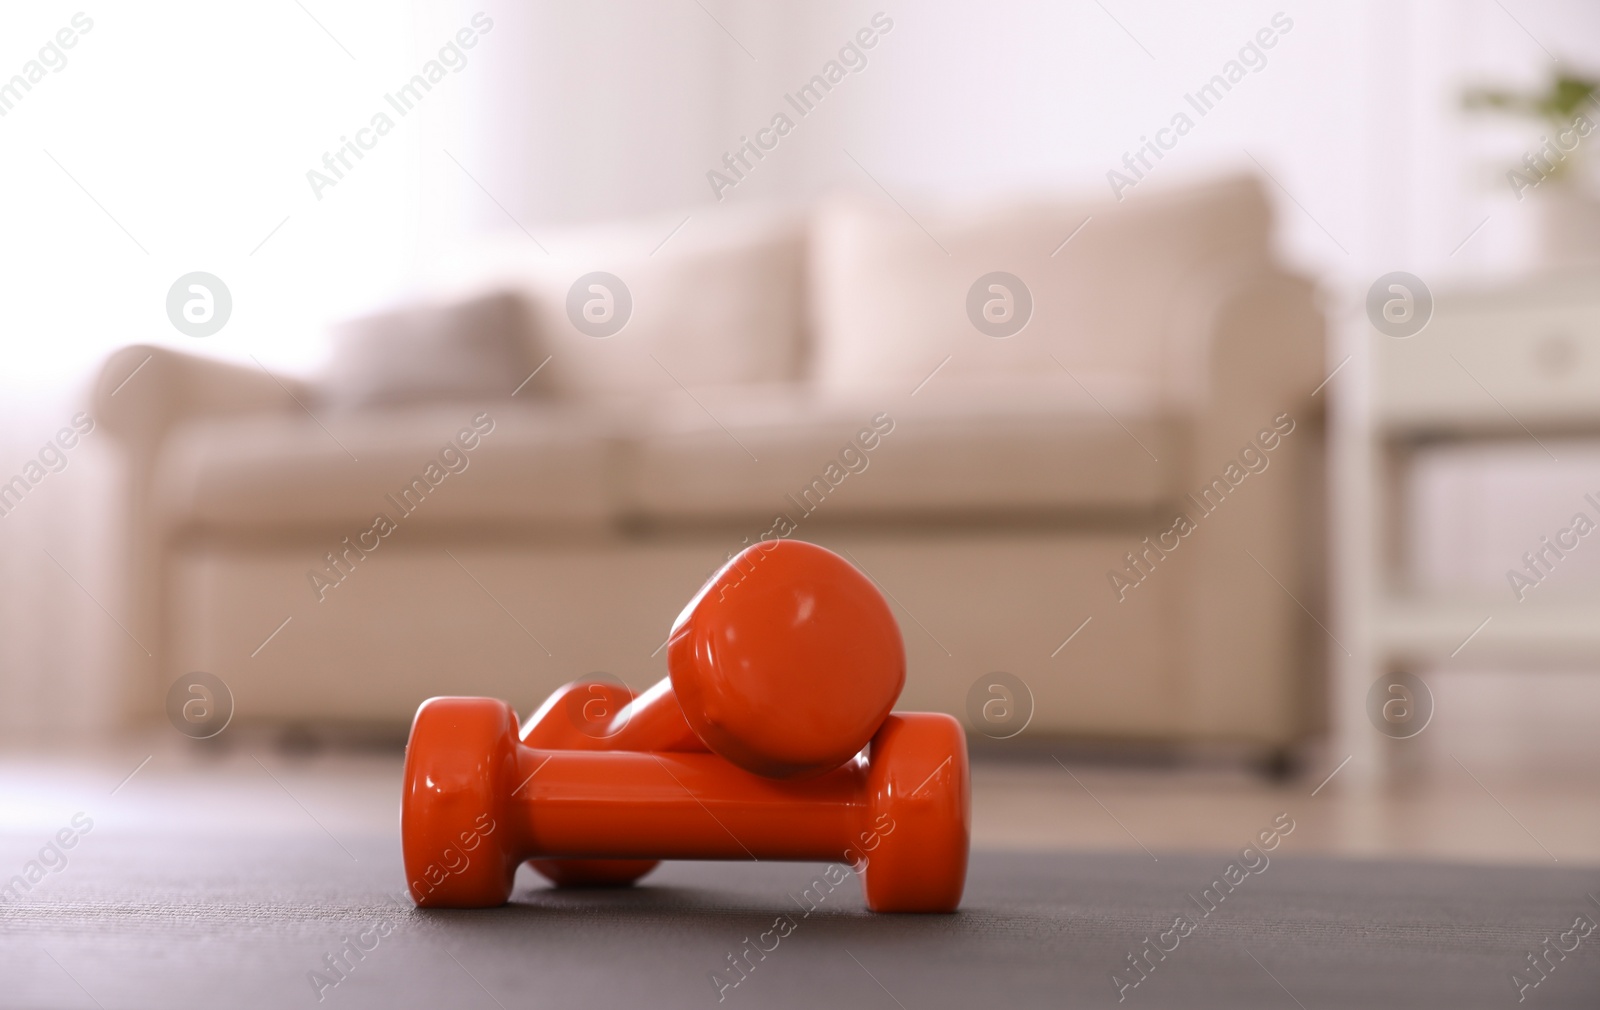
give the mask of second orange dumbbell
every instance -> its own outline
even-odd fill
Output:
[[[594,702],[616,701],[592,682],[568,685],[547,701],[524,728],[524,738],[538,746],[651,751],[708,748],[747,770],[771,778],[802,778],[835,768],[858,753],[889,714],[905,683],[905,654],[898,626],[886,601],[871,582],[846,560],[819,546],[800,541],[776,540],[755,544],[734,557],[705,584],[674,621],[667,643],[669,676],[597,724],[583,709]]]

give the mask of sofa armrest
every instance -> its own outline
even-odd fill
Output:
[[[1296,395],[1304,397],[1322,381],[1325,362],[1324,325],[1312,281],[1265,265],[1242,262],[1231,269],[1204,272],[1193,277],[1174,301],[1164,351],[1161,381],[1165,399],[1189,412],[1210,413],[1237,401],[1239,397],[1277,399],[1305,384]]]
[[[1312,282],[1270,269],[1235,275],[1234,283],[1218,286],[1207,310],[1190,318],[1197,331],[1187,334],[1191,373],[1187,459],[1181,467],[1183,504],[1198,526],[1187,547],[1193,581],[1181,600],[1180,665],[1185,668],[1185,695],[1191,723],[1210,733],[1284,746],[1314,727],[1320,719],[1318,677],[1330,640],[1314,621],[1328,622],[1322,613],[1323,400],[1312,396],[1326,376],[1325,325]],[[1226,482],[1203,503],[1196,498],[1218,477]]]
[[[113,352],[102,365],[93,392],[94,417],[141,465],[151,463],[171,428],[192,418],[292,408],[296,399],[303,401],[310,391],[303,380],[269,374],[265,369],[222,361],[149,345],[131,345]]]
[[[1251,400],[1288,400],[1302,405],[1322,381],[1326,364],[1325,321],[1319,307],[1314,285],[1308,278],[1270,270],[1240,282],[1218,308],[1211,321],[1209,378],[1213,389],[1229,402],[1236,402],[1241,395]]]
[[[243,366],[149,345],[132,345],[111,353],[92,380],[91,401],[95,422],[120,449],[115,493],[104,503],[116,588],[107,603],[150,655],[128,655],[112,702],[122,718],[154,718],[164,678],[171,676],[165,638],[169,630],[161,603],[164,592],[163,543],[152,520],[149,499],[157,461],[171,430],[189,419],[257,411],[295,409],[292,396],[304,399],[308,391],[304,382],[271,376],[259,367]]]

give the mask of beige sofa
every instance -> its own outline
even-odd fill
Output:
[[[128,718],[154,717],[178,674],[206,669],[231,685],[240,721],[405,723],[422,697],[445,692],[505,696],[526,712],[560,682],[601,671],[639,688],[664,674],[663,636],[685,600],[733,552],[761,536],[796,535],[844,552],[883,586],[900,616],[911,668],[901,705],[968,716],[975,682],[1000,670],[1022,679],[1035,707],[1027,733],[1174,744],[1229,743],[1283,749],[1318,724],[1322,635],[1303,608],[1319,609],[1320,399],[1311,395],[1324,376],[1323,328],[1309,284],[1274,265],[1268,204],[1254,180],[1232,179],[1107,207],[1040,201],[981,208],[901,208],[834,198],[801,215],[770,212],[692,222],[661,245],[658,223],[541,235],[545,253],[523,236],[453,251],[429,288],[440,313],[472,293],[513,290],[524,307],[521,367],[443,357],[434,345],[401,345],[363,365],[374,339],[348,339],[323,380],[299,380],[168,350],[131,346],[110,357],[100,378],[95,411],[128,460],[120,500],[127,610],[155,657],[124,677]],[[982,334],[967,311],[975,279],[998,270],[1022,278],[1034,303],[1026,328],[1005,338]],[[586,336],[566,311],[573,280],[598,269],[624,280],[632,316],[612,337]],[[373,397],[372,374],[411,368]]]

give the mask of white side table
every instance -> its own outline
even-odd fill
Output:
[[[1366,781],[1382,778],[1416,749],[1396,737],[1414,728],[1389,723],[1390,735],[1380,732],[1369,712],[1369,692],[1380,677],[1448,665],[1458,655],[1511,668],[1576,661],[1600,667],[1600,600],[1532,594],[1520,603],[1508,588],[1494,594],[1429,590],[1405,578],[1407,473],[1418,451],[1444,443],[1493,442],[1524,445],[1536,452],[1563,439],[1592,438],[1600,445],[1600,272],[1582,271],[1533,277],[1494,288],[1435,289],[1431,319],[1412,337],[1384,336],[1363,316],[1345,344],[1355,374],[1338,382],[1333,460],[1336,602],[1339,651],[1335,653],[1334,761],[1352,755],[1350,774]],[[1382,690],[1396,716],[1404,715],[1409,690]],[[1546,532],[1529,520],[1529,545]]]

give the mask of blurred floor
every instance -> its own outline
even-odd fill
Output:
[[[1592,779],[1478,773],[1477,782],[1461,768],[1444,769],[1389,788],[1362,790],[1335,778],[1312,797],[1311,793],[1338,762],[1331,761],[1306,778],[1275,785],[1243,772],[1080,769],[1051,765],[978,765],[974,773],[974,840],[983,847],[1043,849],[1148,849],[1154,851],[1238,850],[1285,812],[1296,824],[1283,851],[1363,858],[1398,858],[1539,865],[1600,863],[1600,811]]]
[[[1592,774],[1504,772],[1447,762],[1385,789],[1364,790],[1342,773],[1317,789],[1338,761],[1320,762],[1299,778],[1276,784],[1242,770],[1133,768],[1056,762],[1047,757],[1040,761],[978,760],[974,767],[974,844],[978,848],[1003,850],[1196,852],[1238,850],[1285,813],[1295,824],[1281,852],[1366,858],[1404,858],[1551,866],[1600,864],[1600,810]],[[47,836],[80,810],[94,819],[97,831],[326,834],[332,846],[349,837],[397,829],[400,755],[331,753],[302,757],[237,745],[219,754],[161,740],[146,747],[109,747],[93,753],[10,752],[0,756],[0,832]]]

